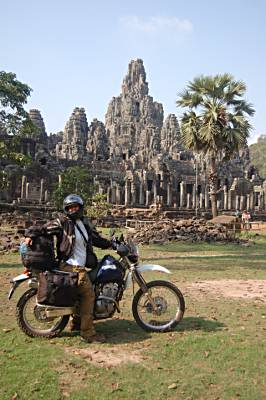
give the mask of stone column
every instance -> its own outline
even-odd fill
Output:
[[[122,186],[118,185],[116,187],[116,204],[120,205],[122,202],[122,192],[121,187]]]
[[[209,209],[209,187],[207,184],[205,187],[205,208],[206,210]]]
[[[203,207],[204,198],[203,197],[203,193],[200,193],[200,199],[199,206],[201,210]]]
[[[187,206],[186,204],[187,209],[191,209],[192,203],[191,205],[192,201],[192,198],[190,197],[192,197],[190,193],[187,193]]]
[[[139,203],[140,205],[144,205],[145,201],[144,196],[144,185],[142,181],[140,182],[139,193]]]
[[[108,203],[112,203],[112,192],[111,194],[112,190],[111,186],[108,186],[107,191],[107,201]]]
[[[232,192],[230,189],[228,192],[228,210],[231,210],[233,208],[232,203]]]
[[[147,190],[146,191],[146,206],[149,206],[151,201],[150,196],[151,198],[151,191]]]
[[[42,203],[44,196],[44,179],[41,179],[40,188],[40,200],[39,198],[40,203]]]
[[[247,194],[247,202],[246,206],[247,210],[250,210],[251,206],[250,208],[250,194]]]
[[[227,188],[228,187],[224,186],[224,210],[228,210],[228,193]]]
[[[125,206],[129,206],[130,202],[130,181],[127,180],[126,182],[125,189]]]
[[[240,197],[240,210],[244,210],[245,208],[245,202],[246,204],[245,200],[245,196],[243,195],[242,195]]]
[[[27,154],[30,158],[31,156],[31,149],[29,141],[27,144]]]
[[[136,186],[134,182],[132,182],[131,189],[131,203],[134,207],[135,206],[137,202],[136,191]]]
[[[250,195],[250,209],[253,210],[254,208],[254,192],[251,192]]]
[[[157,201],[157,183],[156,178],[153,183],[153,203],[156,203]]]
[[[171,182],[168,182],[167,189],[167,206],[171,207],[172,205],[172,186]]]
[[[193,184],[192,199],[192,208],[196,208],[197,196],[196,190],[196,186],[197,185]]]
[[[49,199],[49,194],[48,190],[45,190],[44,196],[44,200],[46,204],[47,203]]]
[[[240,198],[239,200],[239,195],[236,195],[235,198],[235,208],[236,210],[239,209],[239,205],[240,201],[239,202]]]
[[[21,198],[22,200],[25,199],[26,195],[26,188],[27,180],[26,176],[23,175],[22,177],[21,184]]]
[[[184,207],[185,205],[185,184],[182,180],[182,182],[180,182],[180,207]]]
[[[220,198],[221,196],[220,201],[220,209],[224,209],[224,194],[223,190],[220,194]]]
[[[116,204],[116,187],[112,186],[114,187],[111,187],[111,200],[112,204]]]
[[[25,195],[27,201],[29,198],[30,183],[28,181],[26,184],[26,197]]]
[[[58,176],[58,186],[61,187],[62,185],[62,177],[60,173]]]
[[[259,193],[258,198],[258,209],[261,210],[262,201],[262,197],[261,193]]]

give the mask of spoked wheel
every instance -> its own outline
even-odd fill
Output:
[[[69,319],[69,315],[52,318],[46,316],[42,308],[37,305],[37,289],[30,289],[21,297],[17,305],[16,311],[17,321],[19,326],[24,333],[31,337],[45,337],[49,338],[57,336],[65,327],[67,324]]]
[[[157,280],[147,283],[148,291],[146,294],[140,288],[134,297],[132,305],[132,309],[133,315],[136,321],[141,328],[147,331],[160,332],[168,331],[172,329],[182,320],[185,309],[185,302],[182,294],[176,286],[170,282]]]

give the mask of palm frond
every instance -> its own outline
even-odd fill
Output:
[[[228,154],[238,150],[247,140],[249,133],[252,128],[247,118],[255,113],[252,105],[244,100],[243,96],[246,90],[246,86],[244,82],[235,80],[231,74],[226,73],[213,76],[205,76],[201,75],[194,78],[194,80],[189,82],[186,89],[179,94],[177,105],[191,110],[183,115],[181,127],[181,135],[184,146],[187,148],[195,151],[199,150],[204,154],[209,153],[213,154],[221,152]]]

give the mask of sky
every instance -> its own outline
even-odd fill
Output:
[[[246,100],[254,105],[256,113],[251,122],[254,127],[248,143],[254,143],[260,134],[266,134],[265,102],[266,87],[265,82],[266,60],[266,0],[245,1],[241,0],[192,0],[188,1],[176,0],[47,0],[43,1],[29,0],[0,0],[1,23],[0,28],[0,70],[14,72],[19,80],[29,85],[33,90],[25,109],[36,108],[40,110],[48,133],[62,130],[75,107],[85,107],[89,125],[93,117],[103,121],[110,100],[121,93],[121,85],[131,59],[143,58],[150,94],[157,101],[163,104],[165,116],[173,112],[179,117],[183,111],[176,108],[177,94],[181,92],[192,79],[200,74],[211,75],[228,72],[238,80],[242,80],[247,84]]]

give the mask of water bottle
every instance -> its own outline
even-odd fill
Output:
[[[20,244],[19,251],[21,256],[25,254],[26,252],[27,254],[28,248],[28,247],[26,243],[25,242],[21,242]]]

